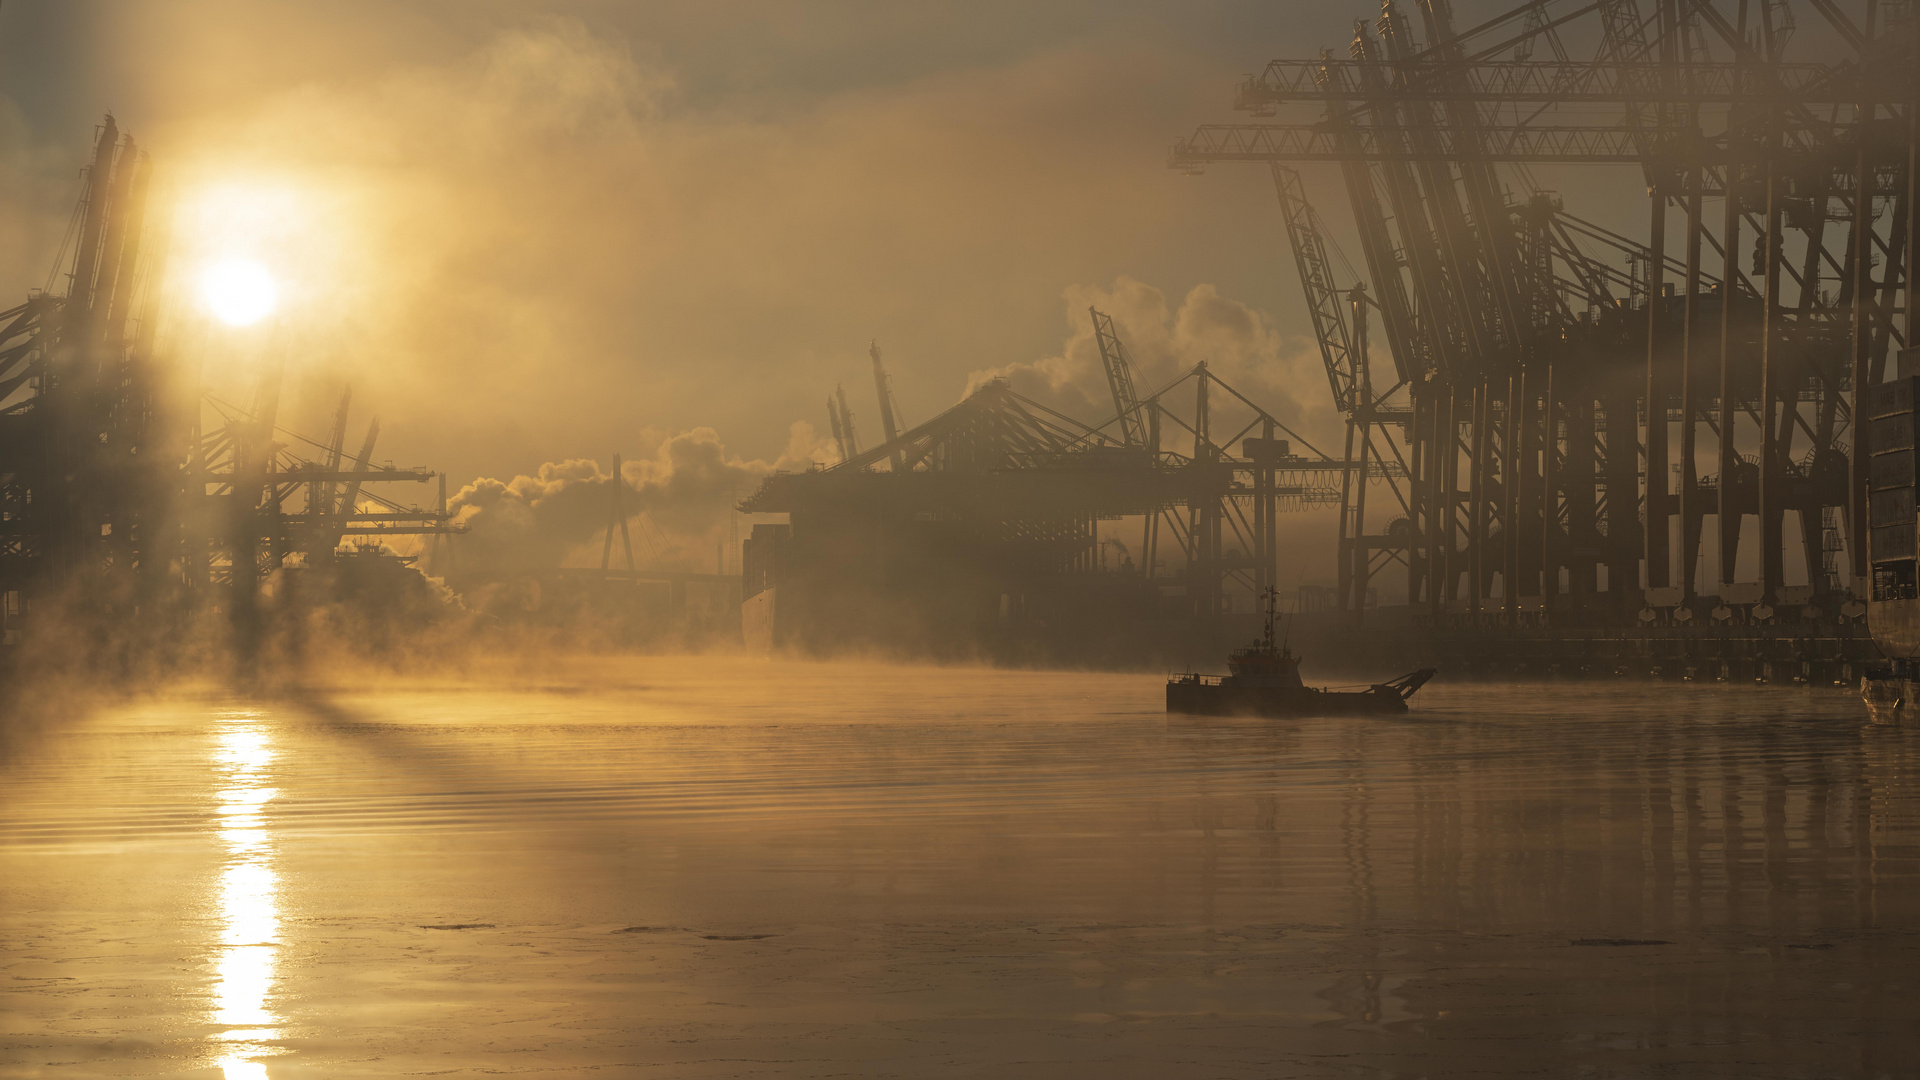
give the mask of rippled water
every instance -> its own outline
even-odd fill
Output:
[[[114,708],[14,745],[0,782],[0,1076],[312,1077],[434,1075],[1232,1077],[1536,1075],[1912,1076],[1920,1045],[1920,731],[1871,725],[1847,694],[1639,684],[1428,687],[1408,718],[1282,721],[1166,717],[1155,677],[674,659],[615,661],[465,680],[314,689],[263,701],[190,693]]]

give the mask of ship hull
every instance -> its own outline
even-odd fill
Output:
[[[1871,719],[1877,723],[1911,723],[1920,709],[1920,683],[1915,680],[1916,664],[1912,657],[1920,656],[1920,600],[1910,599],[1872,600],[1868,606],[1868,621],[1875,645],[1884,655],[1893,659],[1889,665],[1868,672],[1861,680],[1860,690]]]
[[[1328,691],[1305,687],[1264,687],[1176,680],[1167,683],[1165,708],[1171,713],[1256,716],[1272,718],[1402,714],[1408,711],[1405,701],[1397,691],[1372,689],[1352,692]]]

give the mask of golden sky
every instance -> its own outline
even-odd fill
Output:
[[[796,465],[825,430],[824,397],[844,381],[868,446],[879,437],[865,349],[879,339],[907,422],[926,420],[990,373],[1089,421],[1107,400],[1084,311],[1091,302],[1113,313],[1147,388],[1201,359],[1330,450],[1337,432],[1268,177],[1257,167],[1218,167],[1196,178],[1163,167],[1168,144],[1198,122],[1231,120],[1232,84],[1267,58],[1341,46],[1362,11],[1301,2],[837,4],[455,0],[11,0],[0,9],[0,289],[15,296],[47,282],[93,127],[107,110],[153,154],[180,198],[176,251],[187,271],[239,249],[280,276],[289,377],[284,418],[316,434],[349,380],[359,415],[381,414],[381,459],[503,479],[571,458],[652,457],[672,434],[710,426],[728,457]],[[249,345],[244,336],[204,349],[209,380],[240,379]],[[1336,174],[1308,176],[1331,220],[1347,217]]]
[[[658,433],[711,424],[738,453],[776,457],[797,418],[824,429],[821,400],[841,380],[877,435],[864,374],[867,340],[880,339],[908,419],[925,419],[957,398],[973,372],[1072,357],[1088,298],[1118,292],[1145,300],[1138,331],[1142,366],[1201,358],[1147,355],[1146,336],[1175,340],[1184,299],[1198,285],[1256,314],[1228,351],[1300,352],[1298,304],[1272,199],[1256,169],[1187,178],[1162,167],[1166,145],[1194,121],[1223,116],[1233,78],[1285,43],[1286,4],[839,5],[408,2],[314,4],[181,0],[0,5],[7,249],[6,291],[44,284],[93,123],[110,109],[181,190],[187,257],[245,235],[286,282],[286,318],[294,339],[289,405],[319,419],[351,377],[357,402],[380,411],[389,452],[461,474],[525,471],[546,460],[650,451]]]

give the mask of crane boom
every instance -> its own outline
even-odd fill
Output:
[[[844,433],[844,445],[849,460],[860,455],[860,450],[852,414],[848,405],[843,385],[836,385],[836,393],[840,428]]]
[[[365,473],[369,469],[379,433],[380,426],[378,417],[374,417],[371,422],[361,449],[355,461],[354,473]],[[357,478],[350,481],[341,497],[338,513],[342,518],[355,514],[361,488],[361,481]]]
[[[1123,443],[1128,448],[1146,447],[1147,440],[1138,411],[1138,403],[1129,364],[1110,317],[1090,305],[1089,309],[1097,342],[1113,398]]]
[[[890,384],[876,341],[869,344],[885,441],[890,445],[898,439],[898,432]],[[895,472],[904,469],[904,454],[897,449],[890,454],[890,465]]]
[[[1330,385],[1335,406],[1343,413],[1351,413],[1355,404],[1356,377],[1352,350],[1340,291],[1334,286],[1323,237],[1315,224],[1311,205],[1306,201],[1302,180],[1296,171],[1276,162],[1271,168],[1286,227],[1288,239]]]
[[[1262,112],[1275,105],[1309,101],[1352,101],[1361,103],[1354,111],[1366,114],[1407,100],[1533,103],[1591,103],[1620,104],[1644,100],[1646,83],[1665,77],[1665,65],[1655,62],[1428,61],[1419,66],[1403,84],[1395,86],[1389,96],[1373,93],[1358,85],[1359,61],[1336,59],[1276,60],[1242,84],[1235,105],[1244,111]],[[1748,100],[1768,89],[1757,74],[1730,62],[1684,63],[1678,70],[1681,80],[1669,99],[1679,103],[1717,104]],[[1785,63],[1776,67],[1777,82],[1793,99],[1809,104],[1851,104],[1861,93],[1857,68],[1811,63]],[[1350,81],[1322,85],[1315,73],[1328,67],[1349,73]]]
[[[834,397],[831,393],[827,399],[827,406],[831,431],[838,452],[842,461],[848,460],[852,455],[849,454],[836,402]]]
[[[1246,162],[1339,163],[1356,160],[1369,161],[1458,162],[1475,139],[1481,140],[1476,157],[1486,163],[1641,164],[1660,155],[1641,150],[1640,141],[1654,134],[1653,146],[1670,146],[1685,129],[1633,129],[1625,125],[1543,126],[1524,125],[1485,126],[1470,132],[1443,125],[1428,129],[1431,147],[1413,148],[1399,146],[1379,127],[1351,127],[1339,132],[1321,124],[1218,124],[1199,126],[1191,136],[1175,141],[1168,157],[1169,167],[1195,173],[1211,163]],[[1708,136],[1690,144],[1689,152],[1704,165],[1717,167],[1731,157],[1724,137]],[[1791,137],[1831,142],[1844,132],[1845,124],[1802,126],[1786,133]],[[1902,194],[1905,186],[1881,178],[1875,195]],[[1895,148],[1889,142],[1887,155],[1874,148],[1875,159],[1888,157]],[[1343,144],[1343,136],[1351,136],[1352,144]]]

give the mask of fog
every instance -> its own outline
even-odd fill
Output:
[[[798,39],[770,35],[759,11],[691,10],[642,17],[603,6],[388,5],[316,19],[291,5],[110,5],[63,14],[9,6],[6,164],[29,191],[8,190],[7,228],[29,256],[6,269],[17,294],[52,265],[90,126],[108,108],[163,162],[196,222],[181,235],[185,252],[249,243],[290,277],[288,317],[321,332],[297,360],[316,414],[332,404],[319,390],[346,377],[386,416],[396,457],[430,457],[456,474],[509,476],[548,461],[651,450],[641,431],[713,426],[746,456],[772,459],[833,382],[860,375],[867,340],[877,337],[893,359],[902,406],[923,419],[956,399],[972,372],[1041,360],[1084,320],[1064,321],[1089,291],[1129,291],[1135,279],[1178,299],[1201,285],[1263,312],[1280,339],[1262,347],[1304,352],[1278,228],[1256,175],[1196,180],[1161,168],[1163,148],[1191,119],[1219,114],[1232,76],[1258,61],[1221,31],[1273,18],[1248,11],[1087,10],[1006,20],[995,41],[947,42],[954,27],[995,25],[975,9],[880,19],[856,7],[785,14]],[[24,44],[47,23],[69,26],[107,78],[55,106],[25,82],[60,69]]]
[[[651,459],[670,438],[710,427],[734,457],[776,469],[831,453],[795,447],[795,421],[825,429],[820,400],[846,382],[858,412],[871,397],[863,353],[870,338],[886,349],[904,414],[924,421],[991,372],[1084,420],[1109,411],[1085,316],[1089,302],[1111,310],[1148,384],[1207,358],[1284,419],[1325,435],[1333,423],[1267,182],[1257,169],[1190,178],[1162,167],[1164,146],[1194,122],[1221,116],[1234,78],[1273,52],[1341,38],[1344,20],[1265,5],[1058,5],[1040,8],[822,6],[409,3],[331,7],[324,16],[294,4],[8,4],[0,18],[0,233],[21,256],[0,271],[0,291],[42,286],[60,248],[91,126],[108,109],[155,157],[180,201],[176,273],[236,249],[261,259],[283,278],[288,424],[318,432],[345,382],[383,420],[383,457],[507,484],[574,460]],[[245,379],[247,348],[213,341],[199,351],[237,359],[207,366],[210,383]],[[689,528],[684,542],[710,552],[710,522]],[[1318,543],[1303,553],[1323,574],[1331,556]]]
[[[1713,623],[1710,653],[1651,625],[1638,652],[1581,621],[1634,583],[1501,625],[1479,606],[1448,622],[1332,596],[1338,513],[1262,439],[1270,416],[1295,453],[1340,455],[1344,434],[1265,169],[1168,170],[1169,143],[1230,111],[1235,82],[1270,58],[1341,48],[1378,4],[1141,0],[907,4],[557,0],[0,0],[0,295],[66,294],[81,171],[106,114],[149,155],[171,255],[155,354],[97,325],[148,294],[64,307],[43,355],[0,337],[1,405],[38,395],[1,434],[0,789],[0,1075],[281,1077],[597,1069],[610,1075],[1260,1077],[1279,1075],[1890,1075],[1912,1062],[1920,743],[1909,725],[1868,722],[1854,691],[1866,651],[1818,653],[1777,625]],[[1167,669],[1213,672],[1258,633],[1288,712],[1363,698],[1415,664],[1443,672],[1403,713],[1202,717],[1167,711]],[[841,460],[823,401],[844,386],[867,451],[882,440],[869,343],[884,355],[904,430],[967,403],[924,471],[811,472]],[[1114,408],[1090,307],[1110,315],[1144,397],[1201,365],[1247,398],[1184,383],[1148,416],[1186,468],[1084,436]],[[1502,176],[1632,236],[1647,224],[1639,169],[1515,167]],[[199,290],[208,268],[259,265],[278,292],[270,319],[227,326]],[[1341,287],[1360,278],[1338,167],[1304,168]],[[1382,486],[1358,551],[1427,553]],[[1234,470],[1195,448],[1200,396]],[[1385,558],[1369,586],[1391,607],[1408,575]],[[1249,527],[1247,479],[1285,513]],[[1493,658],[1526,675],[1589,682],[1499,683]],[[1262,584],[1292,595],[1280,620],[1253,595]],[[1611,536],[1633,507],[1612,475]],[[1463,27],[1502,9],[1476,0],[1454,11]],[[1611,451],[1633,439],[1613,400]]]
[[[1146,393],[1202,360],[1294,431],[1297,450],[1339,451],[1340,434],[1265,171],[1226,165],[1192,177],[1164,167],[1166,145],[1197,123],[1228,118],[1233,80],[1275,54],[1300,54],[1351,36],[1350,13],[1272,4],[829,5],[398,2],[311,9],[295,3],[127,2],[0,7],[0,238],[15,255],[0,268],[0,292],[54,291],[93,126],[108,110],[156,161],[159,193],[175,209],[166,339],[182,374],[237,402],[269,364],[285,363],[281,424],[317,436],[347,386],[360,424],[381,418],[380,460],[446,472],[471,572],[597,565],[606,523],[604,479],[622,456],[642,553],[651,565],[707,569],[750,523],[730,511],[764,476],[836,460],[821,402],[845,385],[869,447],[880,439],[865,348],[879,342],[906,427],[929,419],[990,378],[1077,419],[1096,423],[1112,410],[1086,308],[1111,314]],[[281,303],[273,323],[241,332],[210,321],[192,286],[209,261],[238,254],[264,263],[280,281]],[[1290,579],[1331,582],[1335,513],[1325,510],[1289,513],[1279,524]],[[1307,168],[1308,195],[1324,207],[1338,274],[1357,280],[1338,172]],[[1560,190],[1590,218],[1615,222],[1637,196],[1593,169]],[[1573,181],[1547,166],[1527,182]]]
[[[1747,687],[1610,684],[1605,694],[1544,695],[1513,685],[1439,685],[1414,718],[1249,721],[1161,715],[1153,677],[846,664],[757,664],[676,658],[613,659],[376,686],[343,671],[326,688],[245,703],[191,693],[126,704],[63,730],[9,773],[0,825],[0,994],[16,1027],[0,1048],[0,1068],[57,1075],[365,1076],[518,1071],[691,1076],[1335,1077],[1365,1068],[1391,1075],[1899,1075],[1914,1056],[1915,782],[1920,746],[1911,729],[1859,724],[1856,702]]]

